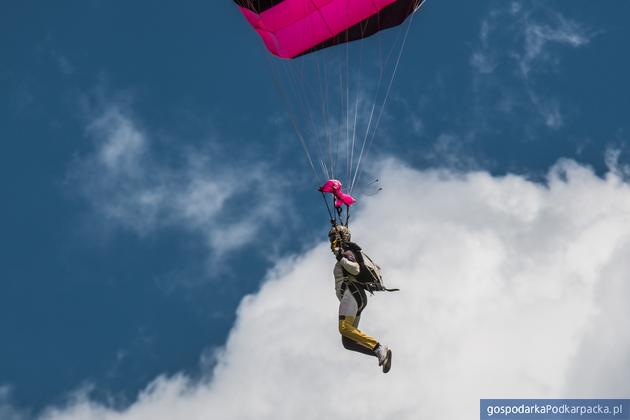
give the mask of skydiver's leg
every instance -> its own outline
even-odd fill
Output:
[[[376,357],[375,351],[369,349],[362,345],[342,335],[342,344],[345,349]],[[353,323],[354,328],[358,328],[358,325],[360,320],[360,316],[356,316]]]
[[[342,343],[345,349],[371,355],[375,355],[374,351],[379,345],[378,341],[374,338],[364,333],[358,329],[358,325],[361,312],[367,304],[367,298],[364,291],[353,284],[349,284],[344,292],[340,303],[339,312],[339,330],[342,336]]]
[[[342,337],[342,343],[345,349],[356,352],[371,356],[377,357],[377,355],[374,350],[371,350],[351,340],[346,337]]]
[[[342,343],[345,349],[375,356],[374,350],[379,346],[378,340],[364,333],[352,325],[355,320],[351,317],[346,316],[344,317],[340,316],[339,325],[339,330],[342,336]]]

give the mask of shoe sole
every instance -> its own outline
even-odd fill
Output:
[[[383,373],[387,373],[389,372],[391,368],[392,354],[391,350],[388,349],[386,355],[385,359],[383,363]]]

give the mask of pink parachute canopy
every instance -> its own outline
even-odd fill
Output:
[[[342,192],[342,184],[339,180],[331,179],[326,182],[323,186],[319,188],[319,191],[327,193],[331,193],[336,197],[335,207],[340,207],[344,204],[350,206],[357,201],[350,195]]]
[[[234,0],[244,16],[260,36],[270,52],[279,57],[290,58],[335,45],[367,37],[381,30],[401,24],[404,20],[418,8],[424,0]]]

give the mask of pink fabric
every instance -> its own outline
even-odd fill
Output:
[[[397,0],[286,0],[263,12],[259,15],[244,7],[240,7],[241,12],[259,34],[270,52],[277,56],[284,58],[292,58],[341,33],[348,28],[372,16]]]
[[[319,190],[323,192],[332,193],[337,199],[335,203],[335,207],[339,207],[343,204],[350,206],[357,201],[351,196],[342,192],[342,183],[338,180],[333,179],[327,181]]]

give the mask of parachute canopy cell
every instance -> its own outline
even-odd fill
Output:
[[[399,25],[421,5],[424,0],[234,0],[245,17],[258,33],[271,53],[282,58],[292,58],[324,48],[370,36],[381,30]]]

